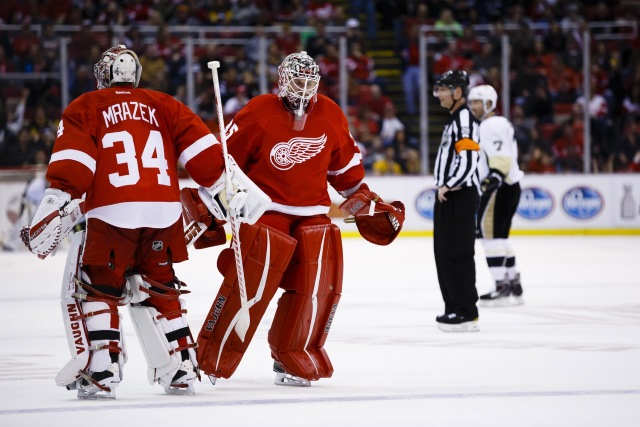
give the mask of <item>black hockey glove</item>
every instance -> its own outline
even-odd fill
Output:
[[[499,172],[492,170],[488,176],[481,182],[481,189],[483,193],[491,192],[499,188],[503,181],[503,176]]]

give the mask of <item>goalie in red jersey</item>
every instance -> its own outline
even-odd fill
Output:
[[[240,239],[250,324],[244,340],[234,331],[242,307],[237,275],[230,249],[225,249],[217,261],[224,280],[198,338],[198,359],[202,368],[211,378],[229,378],[235,371],[269,303],[279,288],[283,289],[268,337],[276,375],[276,384],[306,386],[312,381],[331,376],[334,369],[324,347],[342,292],[343,260],[340,230],[327,216],[331,203],[327,183],[347,199],[340,207],[353,216],[362,235],[374,243],[387,245],[397,236],[404,220],[404,207],[401,202],[385,203],[363,183],[364,173],[361,154],[349,131],[346,116],[333,101],[317,92],[320,77],[318,66],[305,51],[287,56],[279,67],[279,95],[268,94],[255,97],[241,110],[227,127],[228,151],[242,171],[272,199],[266,210],[255,225],[241,224]],[[183,202],[195,219],[202,214],[194,190],[183,190]]]
[[[213,203],[211,209],[219,220],[225,220],[229,204],[240,205],[247,200],[247,192],[228,198],[219,196],[225,177],[221,145],[198,116],[170,95],[138,88],[141,66],[135,53],[121,45],[106,50],[95,67],[98,90],[81,95],[63,111],[46,177],[51,184],[30,226],[23,231],[23,239],[31,251],[43,258],[53,251],[85,213],[87,220],[86,232],[77,233],[73,239],[62,284],[61,302],[64,322],[72,358],[55,377],[58,385],[77,390],[80,398],[115,398],[115,387],[120,383],[127,357],[118,306],[129,305],[132,319],[148,365],[149,383],[160,383],[169,394],[193,394],[193,383],[199,376],[194,341],[188,326],[184,301],[179,296],[187,292],[174,274],[173,264],[187,259],[176,162],[183,164],[194,180],[203,187],[202,195]]]

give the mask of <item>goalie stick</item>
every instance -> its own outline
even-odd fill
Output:
[[[231,208],[229,214],[229,221],[231,226],[232,242],[232,247],[234,251],[241,306],[237,322],[234,329],[243,343],[248,330],[250,323],[249,306],[247,302],[247,296],[241,252],[239,233],[239,228],[238,213],[235,209]],[[231,167],[227,147],[226,136],[223,117],[221,96],[217,70],[220,66],[220,61],[210,61],[207,66],[212,70],[212,75],[218,120],[220,132],[220,141],[222,146],[225,165],[226,177],[226,193],[227,197],[231,197],[233,189],[231,179]]]

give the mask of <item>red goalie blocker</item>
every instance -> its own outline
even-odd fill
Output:
[[[405,217],[405,208],[403,203],[399,201],[395,201],[390,203],[386,203],[375,193],[369,190],[368,186],[363,182],[359,189],[340,205],[341,209],[351,216],[344,221],[349,222],[355,222],[358,229],[363,238],[372,243],[380,245],[387,245],[394,241],[401,230]]]

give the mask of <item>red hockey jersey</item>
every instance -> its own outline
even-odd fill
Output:
[[[329,98],[319,95],[302,131],[294,131],[290,123],[290,114],[276,95],[267,94],[253,98],[235,117],[227,126],[228,148],[238,165],[272,200],[270,210],[301,216],[308,216],[327,213],[331,203],[327,183],[331,184],[338,192],[348,190],[359,184],[364,176],[361,153],[349,131],[347,120],[340,108]]]
[[[141,227],[162,228],[175,223],[180,217],[182,211],[179,195],[177,161],[184,165],[194,180],[200,185],[209,186],[220,176],[224,167],[221,146],[203,122],[187,107],[168,95],[150,90],[120,87],[99,90],[82,95],[72,102],[65,110],[60,121],[47,175],[52,187],[67,191],[75,199],[86,193],[86,217],[94,217],[121,228],[137,228]]]

